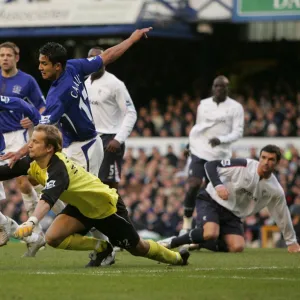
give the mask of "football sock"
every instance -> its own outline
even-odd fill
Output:
[[[223,239],[218,239],[217,241],[211,240],[205,241],[201,243],[200,242],[200,247],[203,248],[207,249],[211,251],[218,252],[228,252],[228,248],[227,245]]]
[[[185,196],[184,203],[184,216],[189,218],[192,217],[195,206],[197,194],[199,190],[199,186],[198,185],[195,187],[190,187]],[[189,228],[184,228],[187,229],[191,229]]]
[[[3,215],[0,211],[0,225],[6,224],[8,220],[5,215]]]
[[[204,241],[203,238],[203,228],[201,227],[197,227],[189,232],[189,233],[183,235],[172,239],[171,243],[170,248],[174,248],[178,247],[182,245],[194,243],[199,244]]]
[[[146,257],[153,260],[164,263],[175,265],[181,265],[183,261],[179,252],[175,252],[166,248],[151,240],[146,241],[148,242],[150,247],[148,253],[144,256]]]
[[[83,236],[78,234],[74,234],[69,236],[57,247],[58,249],[71,250],[83,251],[90,250],[94,250],[97,252],[102,252],[107,249],[107,242],[102,240],[98,240],[94,238],[90,237]]]
[[[27,194],[25,194],[21,193],[23,200],[25,209],[30,217],[35,208],[38,201],[38,195],[36,191],[35,191],[33,187],[32,186],[31,193]]]
[[[192,226],[193,217],[188,217],[184,216],[183,219],[183,224],[182,229],[189,230],[193,227]]]
[[[58,199],[54,205],[51,209],[54,214],[57,215],[65,208],[65,204],[60,200]]]

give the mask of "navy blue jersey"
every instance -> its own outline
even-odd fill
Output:
[[[33,77],[28,74],[18,70],[18,73],[14,76],[7,78],[2,76],[0,71],[0,95],[4,96],[20,98],[39,109],[45,106],[45,100],[43,95],[37,83]],[[13,111],[7,111],[1,114],[0,127],[3,133],[16,131],[22,129],[20,122],[24,117],[24,114],[21,112]]]
[[[11,128],[19,128],[15,130],[23,129],[19,122],[24,118],[27,117],[36,125],[39,123],[40,117],[40,113],[35,107],[30,104],[19,98],[13,97],[0,96],[0,124],[1,132],[3,133],[12,132]],[[7,119],[9,119],[9,123],[6,122]]]
[[[40,123],[45,124],[54,124],[58,123],[63,133],[64,147],[68,146],[75,141],[83,141],[91,139],[97,135],[94,124],[87,93],[84,83],[84,80],[86,76],[100,69],[103,64],[101,57],[98,56],[86,59],[76,59],[68,60],[65,70],[58,79],[53,82],[46,98],[46,109],[43,113],[41,118]]]

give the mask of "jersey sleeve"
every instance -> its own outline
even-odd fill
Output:
[[[290,213],[287,205],[286,202],[285,196],[283,190],[282,193],[274,198],[268,205],[267,207],[272,218],[273,218],[277,225],[280,229],[282,233],[287,246],[297,242],[297,239],[293,226]]]
[[[96,56],[94,57],[82,59],[74,59],[68,60],[68,64],[69,64],[75,67],[76,69],[80,74],[80,75],[84,77],[89,75],[97,71],[103,66],[103,62],[101,57],[100,56]]]
[[[0,110],[3,110],[10,111],[10,110],[24,114],[27,117],[36,125],[39,123],[40,115],[36,108],[33,106],[29,104],[22,99],[21,98],[13,97],[0,96]]]
[[[50,98],[47,102],[45,111],[42,114],[39,123],[42,124],[56,124],[60,119],[65,112],[65,109],[63,104],[58,97],[57,101],[51,101],[51,99]]]
[[[52,161],[48,169],[48,178],[45,186],[42,192],[40,199],[45,201],[52,207],[56,202],[59,198],[62,193],[68,188],[69,184],[69,177],[65,164],[60,160],[56,157],[53,157]]]
[[[0,181],[3,181],[15,178],[23,175],[27,175],[29,170],[31,161],[32,161],[29,156],[26,156],[21,159],[17,161],[13,167],[14,168],[10,168],[7,164],[5,165],[0,166]]]
[[[122,82],[116,89],[116,93],[115,95],[117,104],[125,117],[124,118],[120,130],[115,137],[115,139],[121,143],[121,144],[125,142],[126,138],[127,139],[131,132],[137,119],[137,115],[133,102],[127,89],[125,85]]]
[[[207,162],[205,165],[205,170],[209,180],[212,184],[215,187],[219,185],[222,185],[223,183],[220,178],[220,176],[227,176],[234,172],[236,168],[245,167],[247,167],[247,160],[245,159],[227,159],[223,160],[218,160]]]
[[[39,86],[35,79],[32,77],[30,77],[29,85],[30,83],[29,89],[29,93],[28,98],[31,103],[39,110],[44,107],[45,107],[45,99]]]

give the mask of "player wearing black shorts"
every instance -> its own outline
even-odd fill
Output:
[[[29,155],[16,162],[12,169],[8,165],[0,166],[0,180],[7,180],[22,175],[28,174],[44,187],[39,201],[31,217],[24,223],[19,226],[15,232],[15,237],[22,238],[31,235],[34,228],[53,206],[59,198],[68,205],[55,219],[46,233],[46,241],[50,246],[60,249],[81,251],[86,250],[95,250],[88,267],[100,266],[102,261],[113,251],[112,245],[107,241],[84,236],[77,233],[86,231],[94,227],[106,234],[112,243],[126,249],[133,255],[146,257],[157,261],[174,265],[186,265],[189,255],[188,251],[174,252],[150,240],[146,241],[140,238],[132,224],[126,220],[125,215],[117,205],[118,199],[117,192],[101,182],[97,177],[88,172],[61,153],[62,147],[62,137],[58,129],[52,125],[39,125],[34,129],[29,145]]]
[[[267,145],[261,150],[260,155],[259,162],[251,159],[231,159],[211,161],[205,164],[205,168],[210,182],[207,186],[205,191],[200,192],[197,197],[197,227],[187,234],[173,238],[167,244],[161,243],[169,248],[173,248],[187,244],[198,244],[202,247],[215,251],[232,252],[240,252],[244,250],[245,244],[241,219],[257,213],[265,207],[267,207],[272,218],[280,229],[286,243],[289,252],[300,252],[290,213],[286,203],[285,194],[283,189],[273,173],[281,158],[281,152],[278,146],[272,145]]]
[[[192,228],[192,216],[194,211],[196,198],[198,192],[201,187],[205,188],[208,182],[203,165],[208,161],[219,159],[227,159],[231,157],[231,143],[239,139],[243,134],[244,116],[243,107],[236,101],[228,97],[228,90],[229,82],[227,78],[223,76],[217,76],[213,82],[212,91],[213,96],[209,98],[201,100],[197,112],[197,118],[196,123],[193,127],[189,135],[189,149],[191,153],[191,161],[189,169],[186,195],[184,201],[184,213],[183,226],[179,235],[186,233]]]
[[[92,74],[86,79],[85,83],[89,96],[91,108],[97,132],[99,133],[103,143],[104,151],[104,158],[99,173],[99,179],[104,183],[108,185],[112,188],[118,189],[118,184],[121,176],[122,164],[125,148],[125,142],[133,128],[137,118],[137,114],[133,102],[127,89],[124,83],[112,74],[106,71],[104,67],[100,70]],[[103,49],[99,47],[95,47],[89,50],[88,58],[103,54]]]

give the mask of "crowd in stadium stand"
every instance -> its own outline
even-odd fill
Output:
[[[245,113],[245,129],[244,136],[263,136],[274,137],[279,136],[283,137],[300,136],[300,92],[297,92],[296,99],[288,99],[286,95],[274,96],[270,97],[266,92],[262,93],[258,100],[252,97],[247,98],[239,94],[234,98],[243,105]],[[188,136],[190,130],[194,124],[197,109],[200,99],[193,99],[185,92],[180,99],[176,99],[171,95],[167,97],[167,103],[154,98],[152,99],[147,107],[140,107],[138,113],[138,120],[131,136],[159,136],[164,137],[169,136],[173,137]],[[163,106],[158,103],[164,103]]]
[[[186,158],[183,153],[179,156],[174,155],[172,146],[168,146],[168,154],[164,156],[154,147],[151,155],[147,156],[142,148],[135,158],[131,148],[127,149],[124,159],[123,172],[119,192],[128,208],[132,221],[138,230],[157,233],[158,236],[169,236],[179,234],[183,213],[183,202],[185,190],[186,174],[185,170]],[[257,102],[252,97],[246,98],[240,95],[235,97],[245,108],[245,136],[300,136],[300,92],[292,102],[284,96],[271,97],[263,93]],[[193,99],[185,92],[180,99],[176,99],[172,96],[168,96],[166,104],[161,105],[158,99],[152,99],[147,107],[140,107],[138,111],[138,120],[131,136],[141,136],[145,137],[158,136],[164,137],[169,136],[177,137],[188,136],[189,132],[194,124],[199,99]],[[300,205],[300,151],[291,145],[285,151],[279,166],[277,176],[286,194],[287,201],[289,206]],[[16,189],[16,181],[10,181],[5,184],[8,198],[0,203],[3,214],[13,217],[20,224],[27,219],[20,192]],[[265,209],[260,214],[246,218],[245,223],[245,236],[249,246],[259,239],[259,229],[261,225],[273,223]],[[248,157],[257,158],[259,149],[252,148]]]

